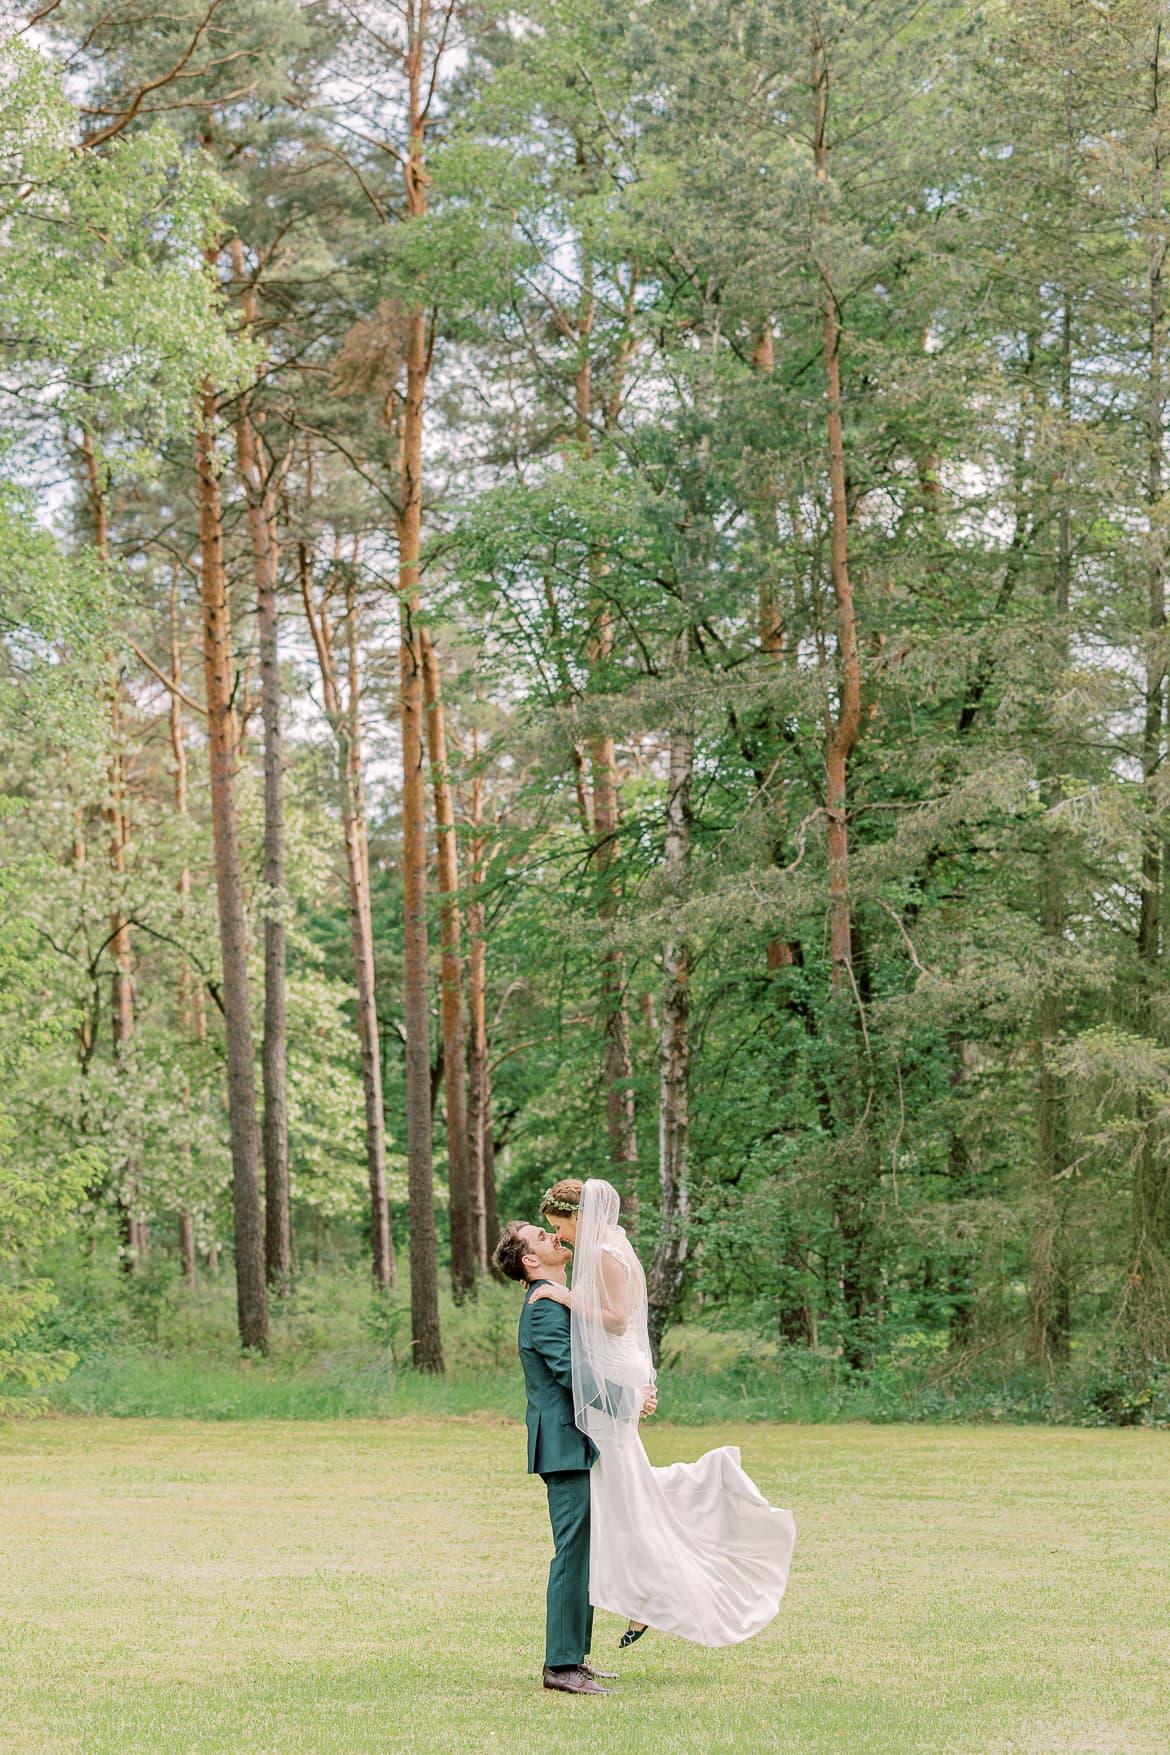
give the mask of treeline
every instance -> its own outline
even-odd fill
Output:
[[[1170,1018],[1163,952],[1167,813],[1165,173],[1170,57],[1155,0],[779,5],[544,0],[501,15],[460,0],[178,0],[165,10],[66,0],[40,7],[5,43],[3,343],[5,751],[4,1108],[0,1219],[26,1326],[43,1306],[36,1252],[69,1214],[92,1249],[117,1248],[126,1272],[165,1245],[191,1281],[230,1244],[243,1344],[260,1349],[314,1225],[362,1225],[376,1287],[392,1289],[407,1245],[414,1363],[442,1371],[438,1276],[472,1295],[499,1223],[560,1173],[610,1175],[649,1269],[653,1337],[685,1311],[866,1365],[907,1343],[939,1348],[955,1368],[992,1350],[1058,1366],[1078,1339],[1117,1337],[1146,1361],[1170,1357]]]

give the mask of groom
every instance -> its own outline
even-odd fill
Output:
[[[543,1684],[546,1689],[575,1694],[609,1694],[596,1678],[616,1679],[612,1674],[594,1671],[585,1661],[591,1639],[593,1613],[589,1602],[590,1470],[599,1453],[592,1442],[575,1424],[570,1343],[570,1311],[549,1298],[530,1303],[530,1288],[543,1282],[564,1286],[570,1254],[553,1232],[515,1220],[505,1228],[492,1258],[499,1271],[526,1288],[517,1336],[527,1392],[528,1472],[539,1474],[545,1483],[555,1549],[547,1586],[546,1643]]]

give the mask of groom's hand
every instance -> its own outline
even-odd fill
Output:
[[[657,1395],[655,1387],[651,1386],[647,1388],[640,1414],[641,1419],[654,1415],[657,1407]]]

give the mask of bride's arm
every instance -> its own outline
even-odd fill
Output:
[[[610,1333],[625,1334],[629,1320],[629,1307],[628,1284],[625,1266],[618,1257],[604,1249],[600,1255],[600,1295],[601,1317],[603,1325]]]
[[[612,1334],[624,1334],[628,1328],[629,1314],[628,1285],[625,1268],[620,1259],[606,1250],[600,1253],[599,1294],[599,1312],[603,1327]],[[573,1309],[572,1293],[564,1287],[543,1281],[532,1292],[528,1300],[533,1305],[544,1300],[554,1301]]]
[[[572,1299],[570,1291],[565,1287],[549,1282],[541,1282],[531,1293],[527,1301],[532,1305],[547,1300],[556,1302],[572,1310]]]

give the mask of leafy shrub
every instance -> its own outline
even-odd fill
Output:
[[[1080,1423],[1089,1426],[1170,1426],[1170,1371],[1164,1362],[1143,1360],[1139,1357],[1114,1356],[1094,1363],[1083,1383],[1083,1405]]]

